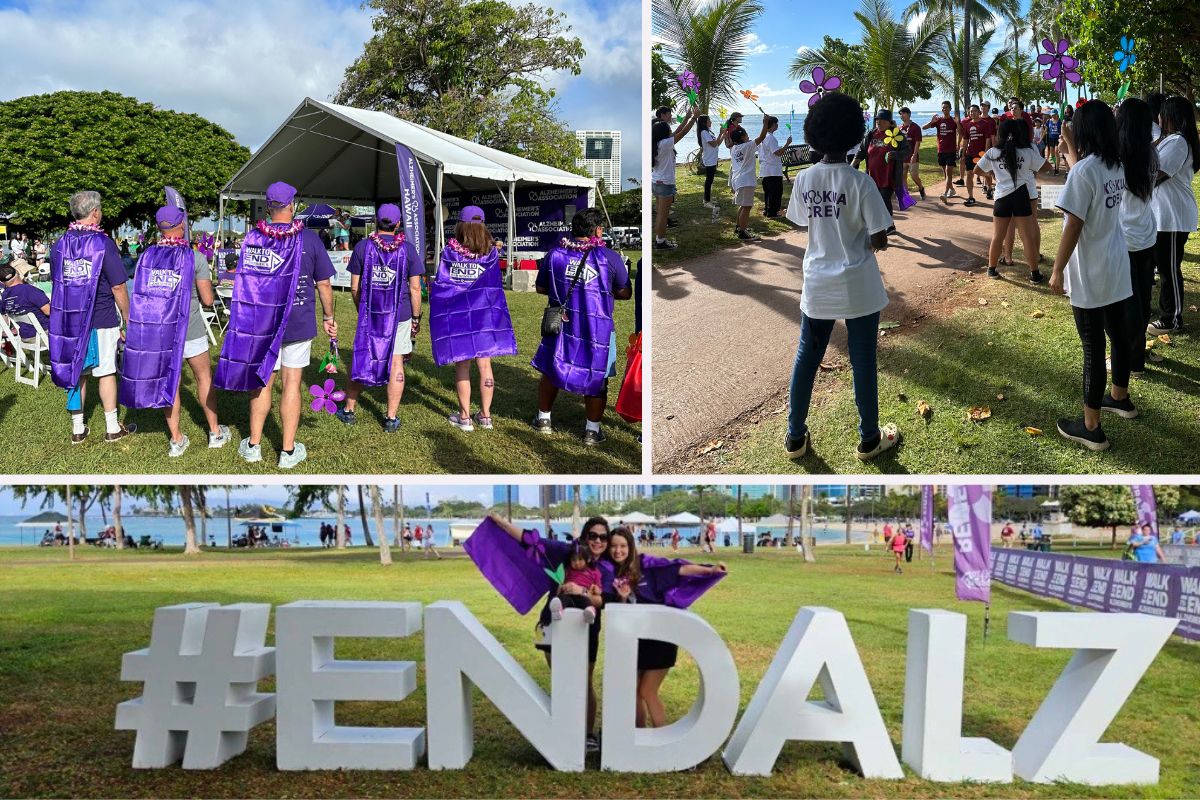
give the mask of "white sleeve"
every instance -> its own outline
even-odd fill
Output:
[[[1046,159],[1042,156],[1036,148],[1028,148],[1030,169],[1031,173],[1035,173],[1046,163]]]
[[[1181,136],[1175,135],[1163,141],[1158,148],[1159,168],[1164,174],[1175,176],[1189,159],[1190,153],[1186,140]]]
[[[804,203],[802,197],[804,193],[799,181],[794,181],[791,193],[785,215],[786,218],[797,226],[808,228],[809,212],[808,205]]]
[[[855,172],[862,179],[856,181],[855,189],[859,195],[859,205],[862,211],[868,232],[874,234],[885,230],[894,224],[881,195],[870,178],[864,173]]]
[[[1056,203],[1058,208],[1073,215],[1082,220],[1086,220],[1088,210],[1095,192],[1095,188],[1092,181],[1077,166],[1068,172],[1066,181]]]
[[[996,167],[996,162],[993,161],[989,155],[990,151],[986,151],[979,159],[976,164],[979,169],[985,172],[994,172]]]

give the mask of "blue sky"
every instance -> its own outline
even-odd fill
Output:
[[[371,34],[370,15],[357,0],[182,0],[164,4],[127,0],[38,0],[31,2],[0,0],[0,35],[4,56],[0,60],[0,100],[66,89],[118,91],[172,109],[200,114],[229,129],[243,145],[256,149],[306,95],[326,100],[335,92],[343,74]],[[545,83],[557,90],[561,117],[576,129],[622,130],[624,176],[641,176],[640,137],[644,124],[640,98],[641,0],[538,0],[566,14],[574,34],[582,39],[587,52],[580,77],[558,73],[545,76]]]

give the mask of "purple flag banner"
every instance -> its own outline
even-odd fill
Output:
[[[177,190],[170,186],[165,186],[164,191],[166,198],[167,204],[178,208],[184,212],[184,239],[190,239],[190,225],[187,218],[186,204],[183,198]]]
[[[419,164],[409,148],[401,143],[396,143],[396,150],[398,165],[400,189],[400,205],[404,220],[405,237],[414,245],[420,262],[424,262],[426,251],[425,220],[422,181]]]
[[[1077,606],[1103,612],[1134,612],[1179,619],[1175,634],[1189,639],[1200,640],[1200,567],[1072,556],[1064,554],[1032,551],[1025,552],[1003,549],[995,552],[992,561],[991,577],[1000,583]]]
[[[990,486],[947,486],[949,526],[954,540],[955,554],[956,593],[957,599],[990,603],[991,551],[990,534],[992,503]]]
[[[934,530],[934,502],[932,485],[924,485],[922,489],[921,508],[921,546],[928,552],[933,552]]]
[[[1132,492],[1136,510],[1136,522],[1139,527],[1146,524],[1150,525],[1154,536],[1159,537],[1156,500],[1152,485],[1131,485]]]

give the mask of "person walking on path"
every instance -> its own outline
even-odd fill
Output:
[[[953,176],[955,165],[958,159],[958,141],[961,134],[961,126],[951,113],[951,104],[948,100],[941,103],[941,116],[934,117],[921,128],[926,129],[932,128],[936,130],[938,166],[942,169],[945,180],[941,199],[945,202],[956,194],[953,184]]]
[[[894,219],[893,198],[903,181],[904,161],[910,151],[909,144],[893,123],[891,110],[881,109],[875,116],[873,129],[864,136],[852,163],[854,170],[864,160],[867,165],[867,173],[871,178],[885,203],[889,216]],[[895,232],[894,220],[887,230],[889,234]]]
[[[926,199],[926,189],[920,177],[920,145],[922,138],[921,126],[911,119],[911,110],[906,106],[899,109],[901,120],[899,127],[909,146],[909,153],[905,160],[905,168],[903,184],[907,192],[909,177],[917,188],[922,199]]]
[[[1000,126],[1000,146],[984,152],[973,170],[973,175],[994,175],[996,180],[995,199],[993,207],[993,231],[988,253],[988,277],[1000,279],[999,264],[1004,263],[1001,252],[1012,228],[1020,227],[1023,241],[1030,241],[1033,235],[1030,229],[1036,227],[1036,220],[1032,213],[1029,201],[1029,186],[1035,179],[1036,173],[1046,169],[1045,159],[1025,140],[1025,128],[1014,120],[1003,120]],[[1035,284],[1044,281],[1032,249],[1024,253],[1030,271],[1029,280]]]

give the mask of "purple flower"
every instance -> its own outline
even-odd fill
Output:
[[[689,70],[685,70],[677,77],[682,89],[687,90],[698,91],[700,88],[700,83],[697,76]]]
[[[799,87],[801,91],[812,95],[808,101],[808,106],[813,106],[826,93],[840,87],[842,82],[840,77],[831,75],[827,77],[824,67],[818,66],[814,68],[811,76],[812,80],[806,79],[800,82]]]
[[[1060,93],[1065,90],[1067,81],[1077,85],[1083,80],[1078,70],[1079,60],[1067,54],[1070,43],[1068,39],[1061,39],[1056,43],[1047,38],[1042,41],[1043,48],[1046,52],[1039,55],[1037,60],[1040,65],[1050,65],[1042,74],[1043,78],[1054,82],[1055,90]]]
[[[336,403],[344,400],[346,395],[343,391],[335,389],[335,382],[331,379],[327,379],[323,385],[311,385],[309,391],[314,397],[310,407],[315,411],[324,411],[331,414],[335,413],[337,409]]]

